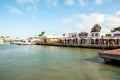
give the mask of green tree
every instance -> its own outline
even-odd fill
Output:
[[[120,33],[120,26],[118,27],[117,27],[110,31],[113,32],[119,31]]]
[[[95,24],[91,30],[91,32],[100,32],[101,30],[101,26],[99,24]]]
[[[61,35],[64,36],[65,36],[65,32],[64,34]]]
[[[42,37],[43,37],[45,33],[46,32],[42,32],[37,36]]]

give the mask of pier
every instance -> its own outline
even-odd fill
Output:
[[[120,61],[120,47],[119,49],[109,50],[104,51],[99,53],[99,56],[104,59],[105,62]]]

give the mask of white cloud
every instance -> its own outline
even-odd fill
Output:
[[[16,8],[11,8],[10,11],[12,13],[19,14],[19,15],[23,13],[18,9]]]
[[[104,16],[106,15],[102,14],[93,13],[93,14],[86,16],[88,15],[85,15],[81,14],[77,16],[85,21],[89,21],[88,22],[90,21],[96,23],[102,23],[104,20]]]
[[[74,4],[74,0],[65,0],[65,4],[70,6]]]
[[[16,0],[18,3],[22,5],[22,7],[25,7],[25,9],[29,11],[32,10],[36,10],[38,7],[39,0]],[[30,4],[31,5],[26,5],[26,4]],[[24,5],[25,6],[23,6],[23,5]]]
[[[37,10],[37,6],[28,6],[27,5],[26,10],[30,11],[33,10]]]
[[[102,28],[102,32],[110,32],[110,30],[111,30],[115,27],[120,26],[120,17],[117,16],[120,15],[120,11],[116,11],[118,12],[114,13],[114,15],[110,15],[104,14],[93,13],[89,15],[83,14],[78,14],[73,16],[69,16],[71,17],[65,19],[64,17],[63,22],[63,24],[68,23],[66,24],[72,25],[77,28],[81,31],[85,31],[89,32],[94,25],[96,24],[100,24]]]
[[[95,4],[97,5],[101,5],[102,4],[102,0],[95,0]]]
[[[117,10],[116,15],[120,17],[120,11],[118,11]]]
[[[115,27],[120,26],[120,17],[119,17],[116,15],[107,15],[105,18],[105,22],[104,23],[106,26],[107,27],[111,29]]]
[[[22,3],[36,3],[40,1],[38,0],[17,0],[17,2]]]
[[[81,6],[85,6],[85,4],[86,4],[84,0],[78,0],[78,1]]]
[[[66,18],[68,19],[62,19],[61,22],[66,25],[70,24],[74,21],[70,18]]]
[[[48,6],[52,6],[57,7],[58,5],[58,0],[46,0],[46,3]]]
[[[94,13],[90,15],[79,14],[78,17],[79,18],[83,21],[80,23],[76,23],[75,26],[76,27],[80,29],[86,30],[90,30],[93,25],[97,23],[99,24],[103,23],[104,19],[105,20],[104,16],[106,15]]]

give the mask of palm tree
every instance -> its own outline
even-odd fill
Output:
[[[40,38],[40,41],[41,39],[40,43],[46,43],[47,41],[46,40],[46,36],[44,34],[46,33],[44,31],[42,32],[37,36]]]
[[[65,32],[64,34],[61,35],[64,36],[65,36]]]
[[[110,31],[113,32],[119,31],[120,33],[120,26],[118,27],[117,27]]]
[[[42,32],[37,36],[42,37],[43,37],[45,33],[46,32]]]
[[[100,32],[101,30],[101,26],[99,24],[95,24],[91,30],[91,32]]]

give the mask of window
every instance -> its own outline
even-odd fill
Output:
[[[92,33],[92,36],[94,36],[94,33]]]
[[[95,36],[98,36],[98,33],[96,33]]]
[[[72,36],[73,38],[73,35]]]
[[[75,36],[76,38],[76,35]]]
[[[88,36],[88,33],[85,33],[85,36]]]

